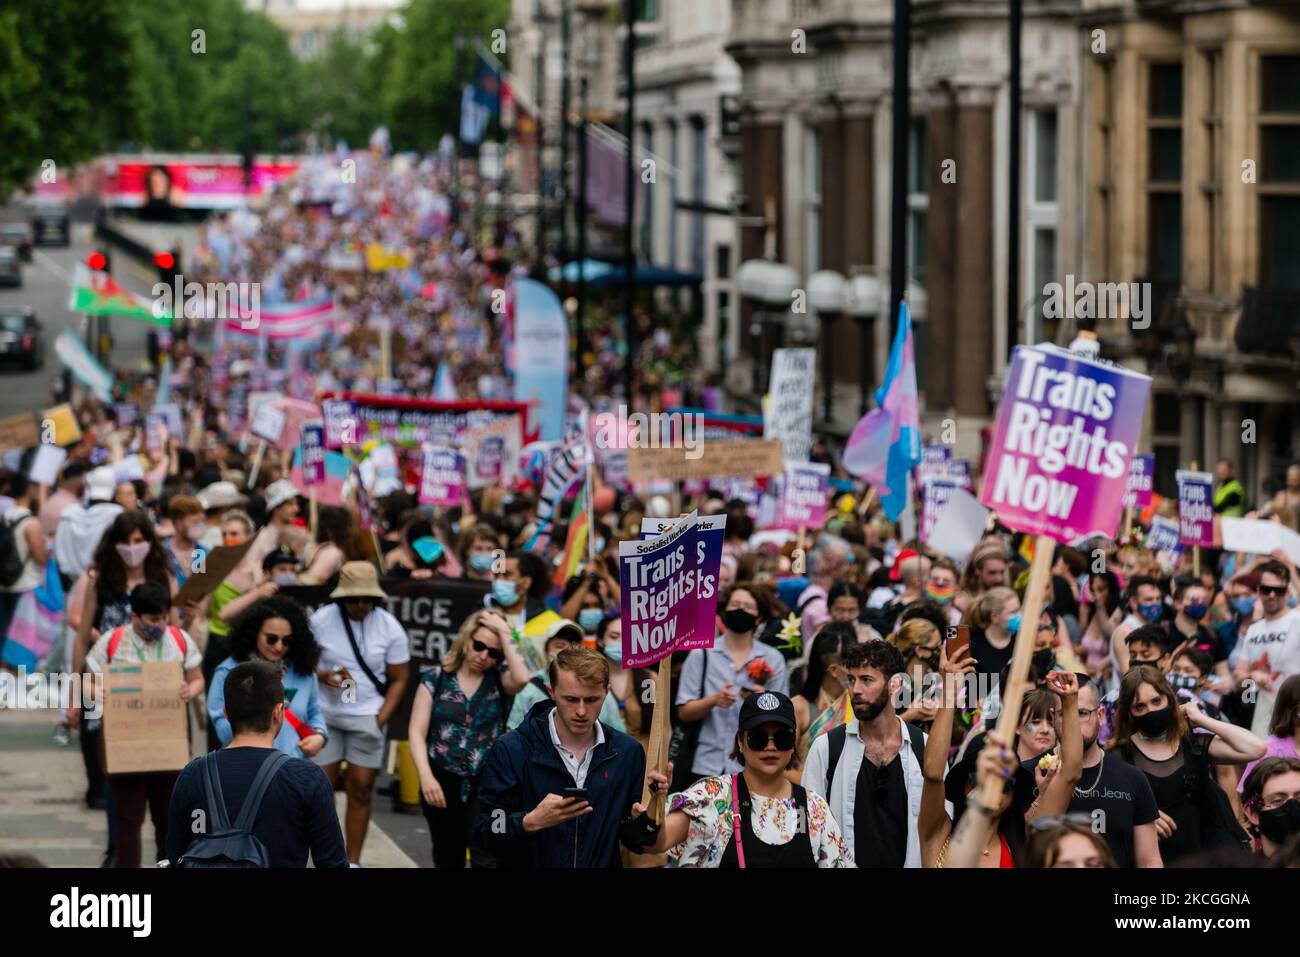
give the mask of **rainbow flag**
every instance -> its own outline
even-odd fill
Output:
[[[554,580],[555,585],[562,588],[569,578],[577,573],[577,569],[582,560],[589,533],[586,486],[585,481],[580,487],[570,516],[563,560],[557,568]]]

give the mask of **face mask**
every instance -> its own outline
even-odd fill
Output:
[[[594,549],[597,554],[603,552],[606,546],[606,539],[602,537],[596,539],[594,545]]]
[[[486,573],[491,571],[494,559],[491,553],[474,553],[469,556],[469,564],[472,570],[481,574]]]
[[[1250,597],[1233,598],[1232,605],[1234,610],[1240,617],[1245,618],[1252,615],[1255,607],[1255,599]]]
[[[1021,613],[1017,612],[1009,617],[1006,628],[1008,634],[1013,636],[1017,634],[1021,623]]]
[[[596,608],[584,608],[579,611],[578,622],[585,632],[589,633],[593,633],[604,617],[604,613],[602,609]]]
[[[1171,688],[1176,692],[1182,690],[1194,693],[1198,680],[1195,676],[1176,673],[1168,673],[1166,678]]]
[[[927,597],[932,601],[941,606],[945,605],[952,601],[956,591],[956,585],[946,586],[937,586],[927,585],[925,591]]]
[[[501,607],[510,607],[516,604],[518,600],[518,592],[516,584],[512,581],[506,580],[495,580],[492,585],[492,595],[495,602]]]
[[[117,544],[115,547],[122,560],[128,567],[133,569],[142,565],[149,553],[151,546],[146,542],[141,542],[133,545]]]
[[[1159,622],[1163,615],[1163,603],[1158,602],[1149,604],[1138,604],[1138,614],[1144,621],[1154,624]]]
[[[1262,810],[1258,812],[1260,832],[1274,844],[1282,844],[1293,835],[1300,832],[1300,801],[1294,798],[1287,801],[1280,807],[1270,810]]]
[[[136,629],[141,638],[147,642],[152,643],[158,641],[162,636],[164,628],[163,624],[154,624],[141,622]]]
[[[1033,665],[1037,668],[1040,673],[1045,673],[1050,670],[1055,662],[1055,652],[1050,648],[1035,652],[1032,659]]]
[[[282,586],[291,586],[296,584],[296,574],[293,572],[285,572],[281,573],[276,573],[272,575],[272,581],[276,584]]]
[[[191,541],[198,541],[203,537],[207,530],[206,525],[202,523],[191,526],[191,527],[187,537]]]
[[[1150,711],[1133,719],[1137,730],[1148,737],[1156,737],[1168,731],[1172,720],[1172,708],[1167,704],[1164,708]]]
[[[1286,603],[1288,608],[1293,608],[1297,607],[1297,604],[1300,604],[1300,599],[1293,595],[1288,598]]]
[[[753,631],[757,622],[756,616],[742,609],[733,609],[724,613],[722,617],[723,624],[727,629],[736,634],[743,634]]]
[[[621,644],[616,644],[612,645],[606,645],[602,648],[605,654],[615,665],[622,666],[622,648]]]
[[[1183,610],[1185,615],[1193,621],[1198,621],[1202,619],[1208,610],[1208,606],[1204,604],[1185,604]]]

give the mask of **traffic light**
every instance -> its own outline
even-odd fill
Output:
[[[110,272],[111,261],[107,252],[95,250],[88,254],[86,260],[86,264],[91,270],[95,271]]]
[[[175,258],[173,254],[165,251],[154,253],[153,262],[159,268],[160,272],[171,271],[175,264]]]

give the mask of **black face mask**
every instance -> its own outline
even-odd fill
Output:
[[[743,634],[753,631],[757,623],[757,617],[753,614],[742,609],[732,609],[722,614],[722,621],[726,628],[736,634]]]
[[[1294,798],[1287,801],[1280,807],[1270,810],[1262,810],[1258,813],[1260,833],[1275,844],[1283,844],[1292,836],[1300,832],[1300,801]]]
[[[1170,727],[1172,720],[1172,708],[1168,704],[1164,708],[1149,711],[1142,715],[1134,717],[1133,721],[1138,731],[1149,737],[1156,737],[1166,732]]]
[[[1055,652],[1050,648],[1035,652],[1032,659],[1032,663],[1040,673],[1045,674],[1050,670],[1055,662]]]

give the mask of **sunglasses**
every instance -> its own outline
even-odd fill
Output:
[[[1092,819],[1089,814],[1075,813],[1038,818],[1025,822],[1031,830],[1043,831],[1066,824],[1080,825],[1092,827]]]
[[[269,635],[262,635],[267,645],[271,647],[276,647],[282,644],[287,648],[292,643],[292,634],[285,635],[267,634]]]
[[[1263,595],[1281,596],[1286,594],[1288,590],[1288,586],[1269,586],[1260,584],[1258,591]]]
[[[480,653],[487,653],[492,660],[499,662],[504,661],[504,652],[502,649],[489,646],[477,639],[472,639],[472,646],[473,650]]]
[[[783,729],[770,733],[757,728],[746,730],[746,742],[750,750],[759,751],[765,750],[770,742],[775,744],[777,751],[789,751],[794,749],[796,741],[796,732],[791,729]]]

